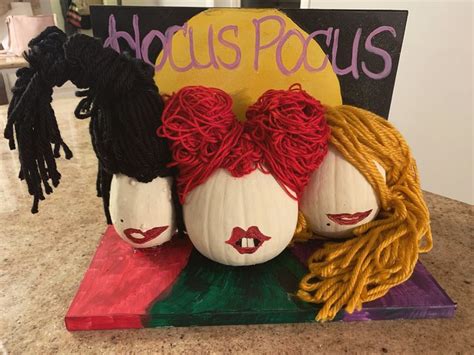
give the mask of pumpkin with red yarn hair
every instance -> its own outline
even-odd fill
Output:
[[[310,96],[298,85],[294,85],[288,90],[270,90],[264,93],[255,104],[248,108],[245,122],[240,122],[232,111],[232,98],[220,89],[198,86],[184,87],[168,99],[162,118],[163,124],[157,134],[169,140],[175,166],[180,170],[177,179],[178,192],[183,206],[184,219],[188,234],[195,247],[205,256],[219,263],[230,265],[251,265],[265,262],[279,255],[291,241],[298,217],[298,201],[313,171],[317,169],[327,152],[329,129],[324,118],[324,110],[320,102]]]

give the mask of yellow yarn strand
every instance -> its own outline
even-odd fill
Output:
[[[360,310],[363,303],[382,297],[393,287],[407,280],[412,274],[420,253],[429,251],[432,247],[432,239],[428,209],[424,201],[419,182],[416,164],[406,142],[399,132],[386,120],[370,112],[351,106],[344,105],[336,107],[327,107],[326,117],[331,129],[331,142],[342,155],[364,175],[379,197],[381,209],[377,219],[354,229],[354,238],[341,242],[331,242],[315,252],[308,260],[309,273],[301,280],[297,294],[303,301],[324,304],[315,318],[319,321],[332,320],[343,307],[349,314],[356,310]],[[302,213],[298,219],[297,236],[304,235],[300,240],[308,240],[309,227]],[[385,182],[373,161],[377,161],[385,170],[387,178]]]
[[[299,211],[298,214],[298,219],[297,224],[292,241],[291,242],[291,243],[298,242],[305,242],[312,238],[312,232],[310,227],[309,224],[301,211]]]

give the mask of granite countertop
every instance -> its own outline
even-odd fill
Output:
[[[0,70],[7,69],[12,69],[24,67],[28,65],[27,61],[24,58],[20,56],[6,56],[4,57],[0,56]]]
[[[77,99],[62,99],[54,102],[63,137],[76,155],[71,161],[60,161],[59,166],[63,179],[55,192],[40,204],[40,212],[36,215],[30,215],[31,200],[27,193],[25,185],[16,179],[19,166],[15,152],[10,152],[6,141],[0,141],[0,293],[0,354],[63,352],[68,353],[163,352],[285,352],[289,353],[344,352],[474,352],[473,255],[473,206],[430,193],[425,194],[432,216],[432,227],[435,244],[431,253],[420,256],[423,263],[447,292],[459,305],[454,319],[380,321],[345,323],[262,325],[151,329],[111,331],[98,331],[70,333],[65,329],[64,317],[105,228],[101,200],[95,197],[96,158],[93,154],[88,133],[88,122],[74,119],[72,112]],[[4,126],[7,107],[0,107],[0,126]]]

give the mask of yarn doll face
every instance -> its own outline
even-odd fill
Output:
[[[273,176],[256,170],[247,175],[238,178],[234,177],[225,169],[217,169],[205,183],[195,188],[189,193],[183,206],[184,220],[191,240],[198,251],[207,257],[217,262],[229,265],[249,265],[261,263],[273,258],[281,253],[291,240],[294,231],[298,210],[297,201],[290,197],[279,185]]]
[[[236,266],[263,263],[279,255],[291,240],[296,226],[298,214],[298,200],[312,172],[319,166],[327,150],[329,131],[324,119],[321,105],[297,86],[286,90],[269,90],[258,101],[247,110],[247,121],[239,122],[232,111],[232,98],[222,90],[202,87],[185,87],[172,96],[167,103],[162,117],[163,127],[157,132],[160,136],[168,138],[174,161],[179,170],[177,184],[188,234],[195,247],[205,256],[219,263]],[[305,144],[300,144],[301,139],[305,139]]]
[[[361,173],[339,153],[334,146],[330,145],[326,157],[318,170],[313,173],[303,195],[300,207],[314,233],[323,236],[337,238],[346,238],[351,236],[354,228],[372,221],[377,215],[380,209],[380,204],[377,195],[372,187]],[[385,178],[385,171],[378,163],[374,162],[381,175]]]
[[[177,225],[182,231],[181,210],[170,192],[173,172],[168,166],[171,156],[167,141],[156,136],[155,131],[161,124],[161,117],[164,104],[153,78],[154,68],[144,62],[104,47],[100,41],[89,36],[79,34],[69,38],[57,27],[49,27],[37,37],[31,40],[25,57],[31,65],[18,71],[18,79],[13,90],[14,95],[8,113],[8,122],[4,132],[12,150],[18,145],[21,170],[19,177],[26,180],[29,192],[33,197],[32,213],[38,212],[38,203],[60,183],[61,176],[55,162],[63,149],[66,159],[72,158],[72,152],[63,140],[51,105],[53,88],[69,80],[80,89],[81,100],[74,112],[76,117],[81,119],[90,118],[89,130],[94,151],[98,160],[98,170],[96,183],[97,195],[103,198],[107,224],[113,223],[120,236],[131,245],[138,248],[156,246],[170,239],[175,230],[174,213],[178,218]]]
[[[304,194],[305,213],[315,221],[311,228],[330,214],[353,213],[380,208],[379,216],[370,222],[374,215],[370,214],[356,224],[362,224],[349,234],[355,237],[336,243],[326,243],[307,259],[309,273],[298,283],[300,288],[296,295],[305,302],[322,304],[316,319],[322,321],[334,319],[343,308],[349,313],[362,308],[363,304],[386,295],[391,288],[402,283],[411,277],[420,254],[433,248],[428,209],[423,199],[415,161],[405,140],[393,125],[374,113],[347,104],[335,107],[326,107],[326,119],[331,128],[331,142],[333,146],[327,157],[328,167],[324,168],[325,162],[313,178]],[[379,198],[376,206],[371,198],[372,191],[364,187],[366,183],[371,185]],[[317,199],[321,209],[312,211],[310,202]],[[328,175],[326,179],[314,177],[319,173]],[[323,191],[332,194],[324,201]],[[365,181],[358,177],[355,172],[361,173]],[[314,187],[319,180],[320,190]],[[323,222],[316,227],[325,228]],[[383,168],[377,167],[376,160]]]
[[[116,231],[122,239],[131,245],[136,248],[146,248],[156,246],[170,240],[175,231],[174,212],[172,197],[172,177],[167,177],[163,178],[159,177],[148,183],[143,183],[139,182],[135,179],[122,174],[115,174],[112,180],[110,195],[110,212],[112,221]]]

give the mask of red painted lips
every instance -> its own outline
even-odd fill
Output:
[[[256,226],[252,226],[246,231],[239,227],[234,227],[230,238],[225,243],[230,245],[234,247],[240,254],[253,254],[262,246],[264,242],[269,240],[272,238],[262,234]]]
[[[327,217],[332,221],[338,224],[343,225],[351,225],[356,224],[364,219],[369,216],[372,211],[372,209],[364,212],[359,212],[352,214],[343,213],[341,214],[327,214]]]
[[[146,231],[142,231],[139,229],[130,228],[126,229],[123,231],[125,235],[128,239],[134,243],[139,244],[143,244],[151,240],[156,238],[168,228],[168,226],[160,226],[162,227],[157,227],[150,229]]]

